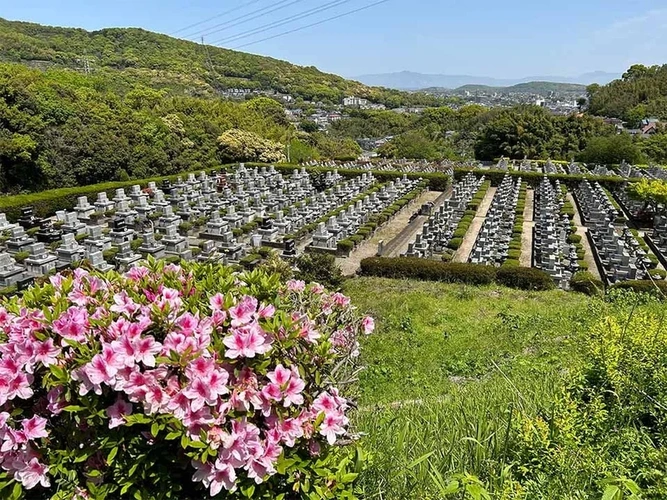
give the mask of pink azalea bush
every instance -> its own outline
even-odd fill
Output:
[[[338,390],[355,377],[358,335],[372,332],[373,320],[358,317],[348,298],[339,293],[329,294],[319,285],[293,281],[281,286],[278,278],[258,271],[239,274],[224,266],[190,264],[177,265],[151,261],[122,275],[113,273],[103,276],[80,269],[60,276],[0,305],[0,498],[86,499],[91,498],[206,498],[353,498],[352,489],[363,455],[347,445],[349,400]]]

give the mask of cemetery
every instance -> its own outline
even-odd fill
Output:
[[[377,162],[307,163],[298,168],[275,165],[239,166],[146,183],[75,197],[72,205],[46,215],[30,206],[0,214],[1,287],[14,291],[18,285],[85,262],[98,271],[131,269],[145,258],[254,265],[271,249],[289,262],[305,252],[319,252],[354,261],[357,251],[368,256],[368,244],[377,246],[377,256],[389,247],[395,256],[490,266],[500,268],[531,267],[549,274],[555,285],[566,290],[576,272],[589,270],[607,285],[623,281],[662,278],[667,260],[667,217],[655,215],[655,226],[644,230],[632,224],[646,209],[646,205],[627,196],[628,181],[667,178],[661,167],[639,168],[625,163],[611,168],[574,163],[500,159],[495,164],[386,160]],[[420,198],[426,189],[436,194],[406,222],[402,223],[395,218]],[[389,240],[366,242],[385,227],[392,227]],[[419,215],[418,227],[409,224]]]

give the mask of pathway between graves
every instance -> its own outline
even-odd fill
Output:
[[[452,260],[454,262],[463,263],[467,262],[469,258],[477,238],[484,222],[497,188],[495,187],[490,187],[486,193],[466,234],[463,239],[462,243],[458,250],[456,251]]]
[[[360,262],[365,258],[374,257],[377,252],[379,242],[383,240],[388,243],[398,236],[409,223],[410,216],[422,205],[426,203],[434,201],[444,193],[436,191],[426,191],[406,206],[390,221],[382,227],[370,238],[361,243],[350,255],[348,258],[338,258],[336,259],[342,270],[344,275],[349,276],[354,275],[360,267]],[[423,221],[427,218],[423,217],[422,224],[419,224],[415,232],[421,229]],[[409,236],[414,237],[414,233]]]
[[[589,270],[597,279],[601,279],[600,274],[593,255],[593,252],[588,239],[587,234],[588,229],[582,223],[578,208],[570,191],[569,190],[566,196],[568,201],[571,203],[575,211],[574,222],[577,229],[575,233],[581,236],[581,242],[585,252],[584,261],[588,266]]]
[[[383,251],[383,256],[388,257],[399,257],[407,251],[410,243],[415,240],[417,234],[421,232],[424,225],[429,218],[427,215],[420,215],[406,225],[399,234],[389,241],[385,241],[386,244]],[[440,193],[435,200],[426,200],[433,202],[433,211],[443,204],[445,200],[451,197],[452,193],[451,185],[445,192]]]
[[[523,215],[524,221],[521,243],[520,266],[531,267],[532,263],[533,242],[534,214],[533,208],[534,202],[534,190],[529,188],[526,192],[526,198],[525,207]]]

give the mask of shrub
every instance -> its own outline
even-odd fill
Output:
[[[348,449],[336,447],[346,435],[348,402],[334,386],[358,370],[353,361],[358,349],[357,335],[372,330],[372,320],[357,317],[347,298],[298,281],[280,285],[279,278],[256,271],[239,275],[226,266],[187,264],[182,267],[153,261],[146,267],[137,267],[125,274],[93,275],[79,269],[68,275],[57,275],[48,282],[9,300],[3,313],[0,340],[3,366],[12,366],[15,390],[2,389],[2,452],[5,493],[12,491],[12,498],[156,498],[194,500],[223,493],[224,498],[293,498],[295,488],[310,498],[352,498],[352,482],[356,477],[354,461],[347,460]]]
[[[452,239],[451,239],[447,246],[451,249],[453,250],[457,250],[461,245],[463,240],[462,238],[454,238]]]
[[[508,252],[508,258],[515,259],[520,259],[521,251],[520,249],[510,249]]]
[[[481,285],[492,283],[496,274],[495,267],[474,264],[454,263],[448,263],[432,260],[416,258],[391,258],[375,257],[361,260],[361,275],[376,276],[392,278],[411,278],[424,280]]]
[[[453,239],[463,239],[467,233],[468,227],[463,227],[459,226],[454,232],[453,235]]]
[[[664,280],[667,276],[667,272],[661,269],[654,269],[649,271],[652,279],[657,280]]]
[[[189,222],[181,222],[178,227],[179,231],[183,234],[187,234],[193,228],[193,224]]]
[[[30,256],[29,252],[25,251],[21,251],[14,254],[13,257],[17,263],[22,263]]]
[[[650,280],[627,280],[611,285],[610,289],[620,289],[631,290],[637,293],[647,293],[658,297],[663,298],[667,295],[667,282],[661,281],[654,282]]]
[[[337,244],[337,248],[340,252],[345,253],[351,252],[354,247],[354,243],[352,240],[348,239],[342,239],[344,240],[340,240]]]
[[[545,272],[534,268],[524,267],[502,267],[498,269],[496,280],[499,283],[509,287],[525,290],[549,290],[556,287],[551,277]]]
[[[576,244],[580,244],[582,240],[582,236],[577,234],[570,234],[567,238],[567,242],[571,244],[573,243]]]
[[[329,254],[321,253],[305,253],[296,259],[297,270],[296,275],[297,278],[306,282],[316,282],[321,284],[332,290],[337,290],[342,286],[344,279],[341,268],[338,265],[334,256]]]
[[[570,282],[570,286],[573,291],[579,292],[591,296],[599,295],[604,292],[604,285],[602,281],[596,278],[592,273],[585,271],[582,271],[575,273]]]

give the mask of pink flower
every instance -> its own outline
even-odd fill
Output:
[[[33,391],[30,386],[33,380],[32,375],[28,375],[22,372],[18,372],[9,382],[7,389],[7,399],[11,400],[17,397],[26,400],[33,396]],[[1,395],[2,389],[0,386],[0,402],[2,399]]]
[[[149,367],[154,367],[156,363],[155,355],[161,351],[162,345],[154,340],[153,336],[148,336],[136,340],[134,343],[134,358],[136,362],[140,362]]]
[[[134,302],[128,295],[124,290],[119,293],[115,294],[113,298],[115,304],[109,308],[112,311],[120,314],[124,314],[128,317],[133,316],[131,315],[139,309],[139,305]]]
[[[62,396],[63,392],[64,392],[62,387],[55,387],[48,392],[47,397],[48,402],[47,409],[49,411],[54,415],[62,413],[63,409],[66,405],[66,402]]]
[[[217,398],[217,394],[211,389],[206,381],[200,378],[197,378],[188,385],[183,391],[183,395],[184,395],[191,400],[191,407],[194,412],[198,411],[206,404],[213,406],[216,402]]]
[[[57,357],[60,353],[62,349],[55,347],[53,340],[50,338],[43,342],[37,342],[33,344],[35,351],[35,362],[41,362],[45,367],[57,363]]]
[[[22,428],[27,440],[32,440],[40,438],[44,438],[48,437],[48,432],[46,431],[46,427],[47,419],[37,416],[33,416],[32,418],[28,419],[24,419],[22,422]]]
[[[84,366],[85,373],[92,384],[97,385],[104,383],[111,385],[119,369],[125,367],[125,359],[123,355],[115,351],[110,344],[103,345],[103,352],[94,356],[90,363]]]
[[[217,293],[209,299],[210,306],[212,311],[220,311],[224,309],[225,305],[225,297],[222,293]]]
[[[116,402],[111,406],[106,409],[106,415],[110,418],[109,425],[109,429],[112,429],[121,426],[125,424],[125,416],[132,414],[132,404],[123,400],[122,398],[118,398]]]
[[[39,463],[38,458],[33,458],[15,473],[16,477],[26,489],[31,489],[38,484],[46,488],[50,486],[50,482],[46,474],[49,469],[46,465]]]
[[[342,412],[333,412],[329,413],[326,413],[323,421],[320,427],[320,434],[325,437],[330,445],[334,445],[338,435],[342,435],[345,434],[345,430],[344,426],[347,422],[347,420]]]
[[[258,312],[258,316],[261,318],[269,318],[271,317],[275,314],[276,308],[272,305],[261,306]]]
[[[82,342],[86,340],[86,334],[90,326],[88,318],[88,313],[86,309],[79,307],[72,306],[55,321],[51,324],[54,331],[65,339],[77,342]]]
[[[229,491],[236,491],[236,470],[230,465],[225,463],[219,459],[215,462],[215,466],[209,479],[210,483],[210,492],[211,496],[215,496],[219,494],[223,487]]]
[[[268,385],[263,392],[268,398],[276,400],[282,399],[284,407],[303,404],[304,399],[301,393],[305,389],[305,384],[295,369],[289,370],[279,364],[274,371],[267,373],[267,377],[273,383]],[[278,398],[278,392],[280,395]]]
[[[229,314],[232,319],[231,323],[233,327],[241,326],[250,323],[253,319],[254,314],[257,309],[258,302],[256,298],[248,296],[244,296],[240,302],[231,308],[229,310]]]
[[[290,291],[298,292],[302,292],[305,288],[305,282],[301,280],[289,280],[287,283],[287,289]]]
[[[350,299],[344,295],[338,292],[334,293],[331,297],[334,303],[339,306],[341,307],[345,307],[349,305],[350,303]]]
[[[234,329],[231,335],[224,338],[223,343],[228,348],[224,355],[231,359],[235,359],[240,357],[253,358],[257,354],[264,354],[268,352],[271,347],[266,338],[260,333],[260,328],[252,326],[244,329]]]
[[[135,281],[139,281],[143,278],[149,274],[149,269],[143,266],[138,266],[130,269],[125,275],[127,277],[131,280]]]
[[[362,326],[365,334],[368,335],[372,333],[374,331],[375,327],[375,323],[373,318],[369,316],[367,316],[363,318],[362,322]]]

